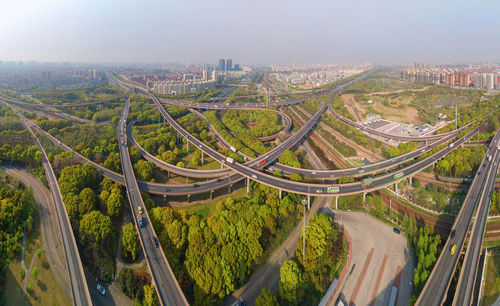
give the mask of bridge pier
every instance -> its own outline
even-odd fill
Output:
[[[187,176],[186,177],[186,184],[187,184],[189,180]]]
[[[169,171],[167,171],[167,178],[169,179],[170,178],[169,175]]]
[[[279,189],[279,198],[281,201],[282,197],[282,191],[283,190]]]
[[[398,194],[398,186],[397,181],[394,185],[394,189],[396,194]]]
[[[202,149],[201,154],[201,165],[205,164],[204,163],[204,152]]]
[[[411,175],[409,178],[408,176],[409,185],[412,186],[413,184],[413,178]]]
[[[221,169],[225,168],[224,167],[224,165],[225,164],[221,163]]]
[[[192,195],[188,194],[187,197],[187,201],[189,204],[190,200],[190,196]]]
[[[308,210],[310,210],[310,201],[311,203],[310,195],[307,195],[308,204],[307,202],[308,206]]]
[[[429,145],[428,144],[428,140],[425,140],[425,146]]]
[[[250,180],[247,176],[246,180],[247,194],[249,193]]]
[[[366,192],[363,192],[363,203],[365,206],[366,202]]]
[[[163,195],[164,203],[165,205],[167,202],[167,198],[166,194]]]
[[[231,192],[232,185],[231,183],[228,187],[228,194],[232,193]]]
[[[189,154],[189,141],[186,137],[187,150],[187,154]]]
[[[212,201],[213,197],[213,194],[214,190],[211,190],[210,193],[210,198]]]
[[[335,209],[338,210],[338,196],[335,196]]]

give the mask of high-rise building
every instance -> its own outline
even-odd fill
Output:
[[[203,70],[202,73],[202,80],[204,81],[208,81],[208,72],[207,70]]]
[[[232,59],[227,59],[226,62],[226,71],[232,71]]]
[[[217,82],[218,78],[217,71],[214,69],[212,72],[212,81],[213,81]]]
[[[226,64],[225,59],[219,59],[219,63],[218,70],[223,72],[224,70],[225,72]]]
[[[235,64],[234,66],[234,70],[236,71],[240,71],[241,69],[239,64]]]

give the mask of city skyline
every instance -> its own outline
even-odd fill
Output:
[[[372,62],[376,64],[409,64],[415,61],[431,63],[498,62],[500,58],[495,52],[500,45],[494,38],[500,22],[495,16],[500,4],[493,1],[482,1],[478,3],[455,1],[401,3],[397,1],[357,1],[356,5],[318,1],[303,3],[247,1],[233,3],[224,1],[179,3],[164,3],[156,1],[146,1],[140,5],[131,1],[98,3],[94,1],[80,1],[67,4],[59,0],[46,1],[42,4],[31,0],[6,3],[0,17],[0,35],[3,39],[0,60],[9,61],[120,63],[130,62],[137,63],[206,62],[215,63],[220,58],[234,58],[238,63],[253,64],[302,64],[344,62]]]

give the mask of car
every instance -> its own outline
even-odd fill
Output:
[[[138,223],[141,228],[145,227],[146,226],[145,219],[140,216],[138,218]]]
[[[216,181],[217,183],[218,181],[218,183],[223,181],[223,179],[222,178],[218,178]]]
[[[456,249],[456,244],[453,244],[450,249],[451,256],[452,255],[455,253]]]
[[[454,238],[456,233],[456,229],[453,229],[450,235],[450,238],[454,239],[452,238]]]
[[[159,243],[157,238],[155,237],[153,237],[153,242],[156,248],[160,247],[159,246]]]
[[[364,173],[364,169],[360,168],[358,170],[359,173]]]
[[[400,234],[400,230],[396,227],[394,227],[393,230],[394,233],[399,234]]]
[[[200,187],[200,185],[198,184],[193,184],[194,189],[195,188]]]
[[[257,179],[257,175],[253,174],[252,173],[252,178]]]
[[[141,206],[138,206],[138,211],[141,215],[143,212],[143,210]]]
[[[322,189],[320,189],[322,188],[318,189],[317,188],[316,193],[322,193]]]
[[[106,293],[106,288],[102,285],[98,283],[97,285],[97,289],[104,297]]]

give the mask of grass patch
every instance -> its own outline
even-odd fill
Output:
[[[485,281],[482,302],[481,300],[481,305],[492,305],[496,300],[500,294],[500,255],[493,256],[489,256],[487,260],[486,268]]]

